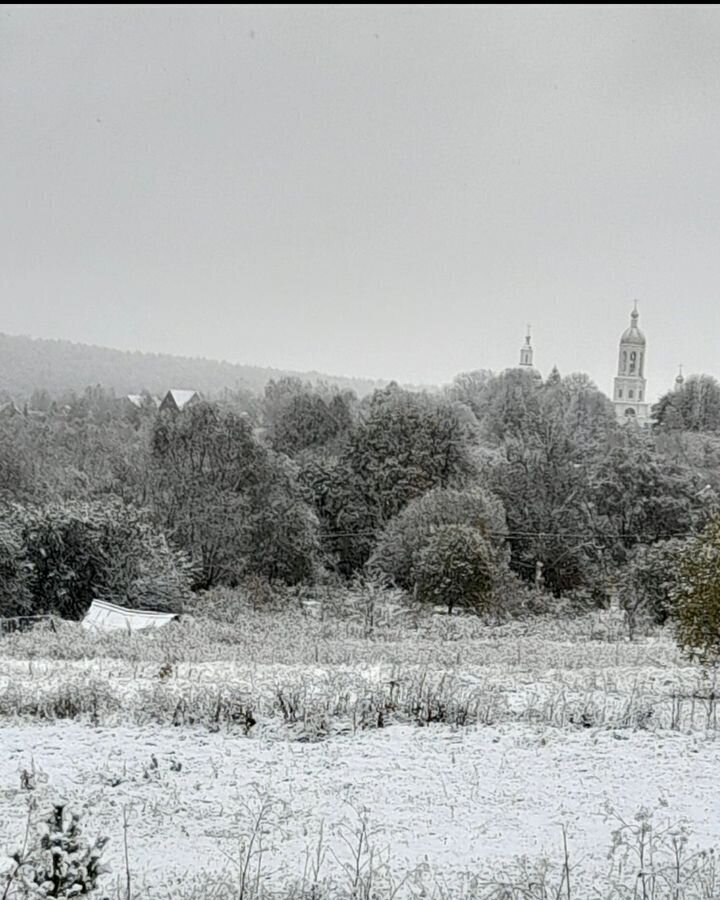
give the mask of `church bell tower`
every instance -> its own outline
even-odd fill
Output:
[[[528,324],[524,345],[521,347],[519,369],[522,371],[530,373],[536,385],[542,384],[542,374],[534,367],[533,360],[534,353],[531,341],[530,326]]]
[[[525,343],[522,347],[520,353],[520,367],[533,368],[533,349],[531,343],[530,327],[528,324]]]
[[[637,300],[631,315],[631,325],[622,335],[620,339],[617,375],[614,380],[614,406],[618,420],[622,422],[634,421],[643,425],[647,424],[650,418],[649,407],[646,398],[645,362],[646,352],[646,340],[638,325]]]

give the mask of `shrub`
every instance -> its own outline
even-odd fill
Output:
[[[32,598],[27,579],[28,571],[27,564],[23,562],[22,545],[16,530],[6,521],[0,520],[0,617],[10,617],[30,614],[32,607]]]
[[[523,581],[517,574],[508,568],[503,567],[496,573],[491,594],[487,600],[487,606],[496,622],[525,619],[533,617],[550,615],[557,616],[574,614],[561,605],[561,601],[549,592]]]
[[[688,542],[679,559],[678,585],[674,593],[678,643],[685,651],[707,663],[717,663],[720,659],[720,520],[716,520],[698,537]]]
[[[109,839],[102,837],[91,843],[83,836],[80,826],[80,817],[78,813],[68,813],[63,805],[55,805],[42,824],[39,837],[33,845],[27,846],[13,855],[15,869],[7,875],[5,897],[67,898],[90,894],[96,890],[100,876],[108,871],[101,862],[102,852]]]
[[[115,500],[86,503],[69,502],[32,508],[13,506],[5,518],[5,530],[13,536],[6,544],[18,555],[6,562],[18,570],[19,583],[15,591],[25,607],[30,600],[34,614],[54,613],[69,619],[81,619],[94,598],[118,600],[129,606],[150,606],[156,609],[170,609],[179,604],[189,591],[190,572],[187,560],[169,546],[163,535],[156,531],[146,513]]]
[[[619,576],[619,595],[620,605],[626,615],[631,636],[642,622],[652,625],[664,624],[672,613],[675,595],[679,586],[679,563],[687,543],[676,538],[641,547],[635,551],[630,561]]]

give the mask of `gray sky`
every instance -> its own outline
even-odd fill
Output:
[[[232,361],[426,383],[448,381],[458,371],[516,365],[527,322],[531,322],[539,369],[586,370],[604,391],[610,392],[619,340],[636,297],[648,343],[649,395],[663,393],[678,370],[720,372],[720,8],[711,6],[540,6],[450,7],[418,6],[52,7],[0,6],[0,331],[135,349],[222,358]]]

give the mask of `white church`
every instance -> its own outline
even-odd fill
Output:
[[[643,426],[650,423],[650,405],[647,400],[645,371],[646,357],[646,339],[638,324],[639,315],[636,302],[630,318],[630,325],[620,337],[617,373],[614,379],[613,403],[618,420],[622,422],[633,421]],[[533,364],[533,351],[529,328],[520,355],[520,368],[532,370],[534,377],[540,377]],[[678,385],[683,381],[681,374],[676,381]]]

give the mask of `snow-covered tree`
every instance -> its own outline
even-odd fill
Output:
[[[495,555],[488,540],[484,538],[478,529],[465,525],[446,525],[440,527],[431,535],[419,554],[416,567],[417,575],[417,596],[421,601],[446,605],[449,615],[458,607],[481,609],[491,593],[497,575]]]

